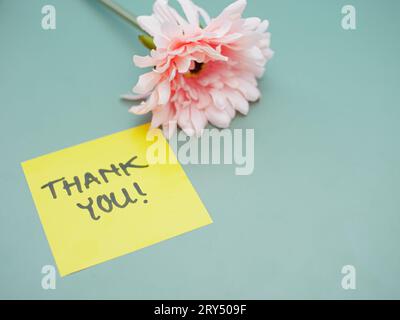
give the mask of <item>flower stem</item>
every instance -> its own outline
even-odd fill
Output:
[[[120,6],[114,2],[110,0],[100,0],[101,4],[102,3],[121,17],[134,26],[134,27],[147,34],[140,26],[137,21],[137,17]]]

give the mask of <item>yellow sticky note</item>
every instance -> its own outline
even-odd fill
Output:
[[[166,164],[148,164],[146,151],[155,143],[146,138],[149,125],[144,125],[23,162],[22,166],[45,232],[61,276],[69,274],[108,260],[140,249],[181,234],[212,223],[210,216],[164,138],[158,135],[158,143],[164,145],[170,157],[175,160]]]

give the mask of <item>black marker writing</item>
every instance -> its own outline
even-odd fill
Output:
[[[139,169],[147,168],[149,166],[146,164],[137,164],[135,163],[138,157],[134,156],[125,163],[119,163],[118,166],[111,164],[109,169],[102,168],[97,170],[98,176],[90,172],[85,173],[82,180],[78,176],[74,176],[72,181],[68,181],[65,177],[51,181],[42,186],[41,189],[49,189],[53,199],[57,199],[57,195],[58,196],[56,187],[60,183],[62,183],[62,188],[58,187],[58,191],[63,190],[69,196],[73,195],[74,192],[83,193],[84,191],[83,186],[87,191],[93,183],[100,185],[103,183],[109,183],[109,177],[111,174],[115,176],[122,176],[121,172],[126,176],[131,176],[131,171]]]
[[[127,189],[123,188],[121,189],[122,197],[119,198],[124,200],[118,201],[116,196],[114,192],[112,192],[108,195],[104,194],[97,196],[96,201],[96,208],[101,211],[99,212],[108,213],[112,212],[115,207],[122,209],[127,207],[128,205],[137,203],[138,198],[133,198],[129,193]],[[95,214],[95,208],[94,206],[95,202],[93,198],[89,196],[88,200],[88,204],[77,203],[78,207],[88,212],[90,216],[93,220],[99,220],[101,216]],[[134,189],[138,195],[143,197],[147,195],[140,187],[138,183],[134,182],[133,185]],[[148,199],[143,199],[143,203],[148,204]]]

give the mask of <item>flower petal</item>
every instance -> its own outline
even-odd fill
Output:
[[[228,107],[229,102],[224,92],[220,90],[211,90],[210,92],[212,99],[213,97],[214,104],[218,109],[223,110]]]
[[[137,18],[138,24],[139,22],[140,27],[152,36],[159,35],[161,34],[161,25],[154,15],[150,16],[140,16]]]
[[[179,73],[185,73],[189,71],[191,65],[191,61],[190,56],[186,56],[188,57],[176,57],[174,61]]]
[[[220,128],[228,128],[232,119],[230,117],[225,111],[217,109],[213,105],[205,110],[205,115],[206,115],[209,122],[216,126]]]
[[[132,106],[129,111],[130,112],[135,114],[142,115],[147,113],[157,107],[158,103],[158,96],[157,91],[154,91],[151,95],[147,100],[147,101],[141,103],[140,105],[136,106]]]
[[[130,101],[136,101],[145,99],[150,95],[146,94],[139,95],[127,94],[123,94],[125,95],[121,95],[121,99],[127,100]]]
[[[170,105],[166,105],[162,106],[159,106],[152,111],[152,116],[151,127],[153,128],[157,128],[161,125],[166,123],[169,121],[172,114],[173,113],[171,108]]]
[[[152,72],[146,73],[140,76],[139,79],[138,83],[136,85],[133,89],[134,92],[140,94],[145,94],[153,90],[154,88],[160,80],[161,79],[161,75],[160,74],[153,71]]]
[[[228,18],[232,20],[236,20],[240,18],[243,13],[244,9],[246,8],[247,2],[246,0],[239,0],[226,7],[217,19],[221,17],[225,19]]]
[[[238,89],[244,96],[248,101],[253,101],[251,102],[257,101],[260,97],[260,92],[258,88],[250,83],[242,79],[239,80],[239,85]]]
[[[162,82],[157,86],[158,99],[158,103],[159,105],[163,105],[167,104],[170,98],[171,91],[170,86],[170,82],[167,80],[166,80]]]
[[[184,108],[180,110],[180,111],[178,114],[178,124],[182,129],[188,136],[192,136],[195,132],[193,125],[191,121],[190,114],[190,107],[188,106]]]
[[[166,0],[158,0],[154,3],[153,8],[154,14],[157,19],[161,24],[167,22],[171,23],[176,24],[176,20],[173,13],[172,8],[168,5],[168,1]]]
[[[156,65],[156,60],[150,56],[142,56],[134,55],[133,60],[134,64],[138,67],[143,68],[151,67],[155,65]]]
[[[178,1],[182,8],[186,16],[188,23],[195,26],[199,26],[199,15],[197,7],[196,7],[192,1],[188,0],[178,0]]]
[[[173,136],[177,129],[177,121],[175,120],[169,120],[168,122],[163,124],[163,133],[166,138],[169,139]]]
[[[244,98],[242,94],[235,90],[232,90],[227,96],[233,107],[242,114],[245,115],[247,115],[249,110],[249,102]]]
[[[194,107],[192,107],[191,110],[191,121],[193,125],[195,132],[196,136],[201,136],[202,132],[207,124],[207,118],[203,110],[198,110],[198,109]]]

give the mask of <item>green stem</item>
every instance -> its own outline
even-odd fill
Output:
[[[110,0],[100,0],[101,4],[102,3],[121,17],[131,24],[136,28],[145,34],[138,37],[141,43],[147,48],[151,50],[156,48],[153,38],[144,30],[141,28],[137,20],[137,17],[131,13],[127,11],[117,4]]]
[[[123,8],[117,4],[110,0],[100,0],[101,4],[102,3],[117,14],[135,27],[141,31],[146,33],[147,34],[140,26],[137,21],[137,17]]]

